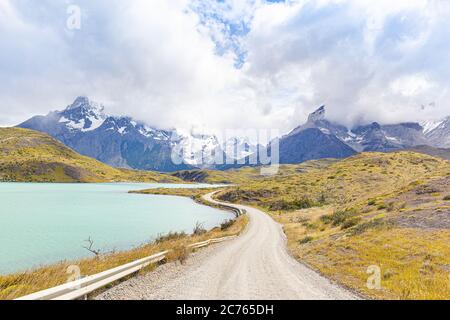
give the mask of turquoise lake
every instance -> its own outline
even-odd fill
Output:
[[[197,221],[203,223],[206,228],[211,228],[232,217],[232,213],[197,204],[191,199],[182,197],[129,194],[128,191],[163,187],[203,187],[207,185],[140,184],[128,183],[82,184],[0,183],[0,274],[6,274],[60,261],[92,256],[83,246],[89,237],[94,241],[94,248],[104,251],[129,249],[152,240],[158,235],[173,231],[183,231],[191,233]]]

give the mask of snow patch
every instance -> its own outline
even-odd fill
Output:
[[[385,135],[386,139],[391,141],[398,142],[400,141],[395,137],[393,137]]]
[[[440,126],[444,121],[440,120],[441,121],[425,121],[420,123],[420,124],[423,128],[423,133],[426,134],[432,131]]]

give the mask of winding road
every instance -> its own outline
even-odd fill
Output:
[[[183,267],[179,266],[174,270],[164,270],[156,276],[151,273],[133,278],[101,294],[98,298],[103,299],[243,299],[247,300],[260,299],[358,299],[355,295],[347,290],[335,284],[298,262],[288,254],[286,243],[286,239],[280,224],[276,223],[271,217],[259,210],[251,207],[233,204],[234,207],[246,210],[249,217],[249,223],[245,232],[236,239],[207,249],[205,254],[199,253],[199,257],[194,257],[190,263]],[[221,203],[211,199],[213,193],[203,196],[206,200],[216,204]]]

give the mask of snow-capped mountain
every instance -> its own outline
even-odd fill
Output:
[[[256,145],[250,141],[248,137],[239,136],[241,137],[234,137],[227,139],[224,143],[223,147],[222,147],[225,152],[226,156],[231,159],[236,160],[242,159],[252,154],[258,150]]]
[[[185,163],[200,168],[213,168],[232,161],[236,165],[238,161],[244,159],[258,150],[256,146],[252,143],[248,137],[243,136],[233,137],[223,140],[219,139],[216,135],[208,133],[192,131],[188,133],[180,133],[178,130],[179,138],[178,147],[183,149]]]
[[[19,125],[21,127],[41,131],[49,134],[80,153],[97,159],[110,165],[127,168],[163,171],[172,171],[195,168],[214,168],[217,159],[227,159],[224,150],[232,145],[230,141],[223,143],[215,135],[192,131],[186,132],[179,130],[159,130],[125,116],[113,116],[106,114],[104,106],[98,103],[91,101],[86,97],[77,97],[74,102],[63,110],[51,112],[45,116],[36,116]],[[232,159],[238,159],[246,156],[249,152],[248,146],[242,146],[238,143],[244,143],[246,139],[236,139],[233,145],[238,151],[235,157],[229,148]]]
[[[91,131],[96,129],[103,124],[107,117],[104,113],[104,107],[94,102],[90,102],[88,98],[84,97],[78,97],[73,104],[68,106],[63,112],[59,113],[60,118],[59,118],[58,122],[62,124],[70,130],[76,131],[79,130],[83,132]]]
[[[346,157],[358,152],[376,151],[381,152],[386,152],[424,145],[445,148],[450,147],[450,117],[437,121],[431,121],[420,123],[412,123],[408,122],[396,124],[381,125],[375,122],[367,125],[360,125],[350,129],[343,125],[330,121],[326,117],[326,109],[324,105],[309,115],[306,123],[294,129],[280,140],[280,157],[281,163],[294,163],[312,159],[316,159],[328,157],[339,158]]]
[[[315,128],[320,130],[323,134],[336,136],[340,140],[346,144],[350,146],[356,150],[358,144],[356,141],[356,136],[349,130],[344,126],[326,119],[326,110],[325,106],[322,106],[309,115],[306,123],[296,128],[289,133],[288,136],[292,136],[297,134],[307,129]]]
[[[223,150],[220,142],[216,136],[211,134],[190,132],[189,134],[179,133],[179,140],[176,147],[180,150],[180,154],[184,160],[185,163],[194,167],[205,168],[213,168],[217,157],[223,157]]]
[[[126,116],[112,116],[107,114],[103,106],[90,100],[86,97],[79,97],[62,111],[54,111],[44,116],[35,116],[18,126],[41,131],[49,134],[78,152],[114,166],[128,168],[161,171],[167,172],[195,168],[206,168],[227,169],[253,163],[254,153],[261,149],[270,153],[272,146],[254,145],[246,136],[228,137],[223,142],[212,134],[195,131],[167,130],[156,129]],[[307,122],[279,139],[279,149],[280,163],[297,163],[313,159],[328,158],[345,158],[358,152],[371,151],[387,152],[422,145],[446,148],[450,148],[450,116],[438,121],[428,121],[421,123],[406,123],[381,125],[376,122],[351,128],[326,119],[326,106],[322,106],[308,116]]]
[[[423,132],[429,144],[435,147],[446,148],[450,148],[450,116],[436,121],[425,121],[420,124],[423,128]]]
[[[353,149],[358,152],[369,151],[379,151],[383,152],[396,150],[412,146],[429,144],[424,128],[419,123],[401,123],[397,124],[381,125],[376,122],[366,125],[361,125],[350,129],[340,124],[332,122],[326,119],[326,106],[322,106],[314,112],[308,117],[308,121],[303,125],[293,130],[288,136],[291,136],[307,129],[314,128],[318,129],[323,133],[327,135],[332,135]]]
[[[280,163],[297,163],[315,159],[328,158],[342,158],[349,157],[357,152],[346,142],[350,142],[353,138],[345,127],[331,122],[326,119],[326,111],[325,106],[322,106],[309,115],[306,123],[294,129],[288,134],[280,139],[279,145]]]
[[[62,111],[54,111],[45,116],[36,116],[19,125],[19,127],[32,129],[44,132],[54,137],[73,149],[80,153],[97,159],[105,163],[119,167],[163,171],[172,171],[192,168],[185,163],[174,164],[171,158],[173,143],[171,139],[173,132],[155,129],[148,126],[129,117],[118,117],[105,114],[103,106],[84,97],[79,97]]]

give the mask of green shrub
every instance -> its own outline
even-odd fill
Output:
[[[235,222],[235,220],[229,219],[231,220],[227,220],[222,223],[221,224],[221,229],[222,231],[227,229],[231,227]]]
[[[326,224],[332,224],[333,226],[337,226],[341,225],[348,219],[355,215],[354,211],[352,210],[347,210],[343,211],[337,211],[335,212],[331,215],[325,215],[320,217],[320,220]]]
[[[305,209],[310,208],[316,206],[316,203],[312,200],[308,198],[304,197],[304,198],[299,199],[292,202],[292,206],[296,208],[297,209]]]
[[[307,236],[305,237],[300,240],[299,239],[299,244],[305,244],[310,242],[314,239],[310,236]]]
[[[332,221],[332,215],[324,215],[320,217],[320,219],[323,223],[328,224],[330,224]]]
[[[380,227],[386,224],[385,223],[383,220],[384,219],[378,218],[380,219],[375,219],[358,225],[354,228],[353,228],[351,232],[353,235],[357,235],[361,234],[370,229],[372,229]]]
[[[450,201],[450,195],[448,195],[444,197],[443,200],[446,201]]]
[[[326,200],[327,202],[325,194],[322,192],[318,200],[318,202],[321,206],[322,205],[326,204]]]
[[[356,226],[361,220],[361,218],[357,217],[346,220],[342,223],[341,228],[342,230],[350,228]]]
[[[310,208],[318,205],[316,202],[306,197],[305,197],[291,201],[283,200],[277,200],[269,203],[268,205],[270,210],[274,211],[277,210],[297,210]]]
[[[337,226],[343,224],[349,217],[353,216],[353,212],[349,211],[338,211],[334,213],[332,217],[333,217],[332,224],[333,226]]]
[[[170,232],[166,234],[159,234],[156,238],[154,242],[157,243],[161,243],[170,240],[180,239],[188,236],[187,235],[185,232]]]

